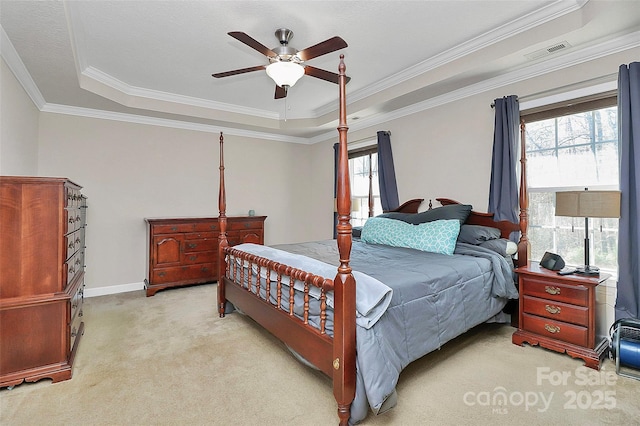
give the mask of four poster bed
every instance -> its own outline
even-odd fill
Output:
[[[508,300],[517,298],[517,291],[513,283],[513,264],[509,265],[510,254],[498,253],[472,241],[460,241],[463,231],[479,232],[477,241],[486,241],[479,235],[492,229],[498,233],[493,238],[508,238],[512,232],[522,232],[517,248],[517,266],[527,263],[526,212],[527,202],[525,181],[521,179],[520,202],[521,206],[520,223],[492,220],[493,214],[472,212],[470,207],[448,199],[438,199],[443,206],[420,213],[388,213],[382,217],[369,219],[362,230],[362,240],[352,238],[350,219],[350,188],[348,166],[345,87],[345,66],[341,55],[339,70],[339,151],[337,189],[338,224],[336,240],[270,247],[248,244],[230,247],[226,235],[226,200],[224,178],[223,136],[220,134],[219,254],[218,311],[223,318],[229,302],[239,311],[249,316],[281,340],[302,361],[322,371],[332,379],[340,425],[361,421],[370,410],[379,413],[394,406],[396,401],[395,388],[400,371],[411,362],[482,322],[498,320]],[[444,233],[453,232],[455,248],[431,251],[385,241],[389,235],[416,231],[432,232],[434,226],[445,226]],[[410,245],[426,236],[410,237]],[[524,172],[524,156],[521,161]]]

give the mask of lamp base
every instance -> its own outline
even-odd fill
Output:
[[[583,266],[576,268],[576,272],[577,274],[588,275],[598,275],[600,274],[600,270],[598,267],[594,266],[586,265],[587,266]]]

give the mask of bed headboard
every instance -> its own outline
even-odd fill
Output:
[[[477,212],[472,210],[465,223],[465,224],[486,226],[500,229],[502,238],[506,238],[508,239],[512,232],[520,232],[520,225],[506,220],[500,221],[496,221],[493,219],[494,215],[493,213],[487,213]],[[458,201],[446,198],[435,198],[442,205],[463,204]]]

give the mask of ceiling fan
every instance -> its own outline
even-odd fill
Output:
[[[221,78],[255,71],[264,70],[276,83],[274,99],[286,98],[288,91],[304,74],[338,84],[339,74],[304,64],[309,60],[346,47],[347,43],[341,38],[336,36],[300,51],[290,46],[289,42],[293,36],[293,32],[285,28],[281,28],[275,31],[275,36],[279,40],[280,46],[270,49],[260,43],[245,33],[236,31],[227,34],[266,56],[269,61],[269,65],[262,65],[213,74],[214,78]],[[351,79],[347,76],[347,82]]]

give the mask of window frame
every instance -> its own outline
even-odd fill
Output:
[[[617,106],[617,90],[609,90],[603,92],[566,100],[549,104],[537,106],[520,112],[520,119],[526,126],[534,122],[557,118]],[[585,187],[565,186],[556,186],[532,187],[528,182],[527,187],[527,194],[542,193],[548,193],[569,190],[583,190]],[[589,185],[589,189],[600,190],[619,190],[619,181],[617,185]],[[556,218],[554,215],[553,222],[553,237],[555,246],[559,228],[556,224]],[[617,270],[612,270],[608,268],[603,268],[603,270],[617,277]],[[594,219],[590,219],[590,229],[592,233],[595,227]],[[576,226],[578,229],[583,228],[584,224]],[[590,144],[599,143],[592,140]],[[531,168],[526,169],[531,173]],[[558,145],[554,149],[559,150]],[[531,211],[528,216],[531,218]],[[527,151],[527,156],[530,151]],[[531,209],[531,203],[529,205]]]

